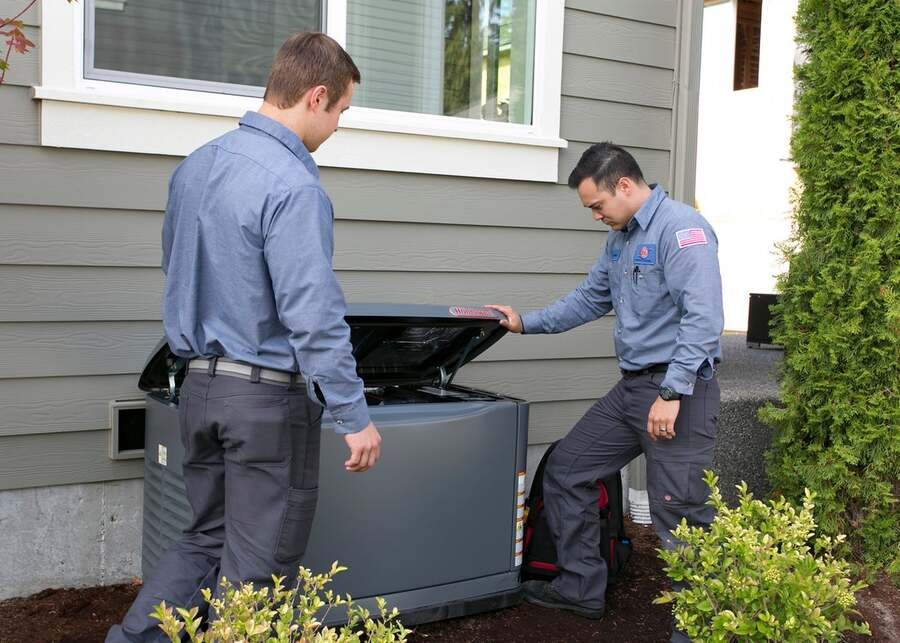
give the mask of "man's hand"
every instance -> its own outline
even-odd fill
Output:
[[[382,439],[375,425],[370,422],[367,427],[356,433],[344,435],[345,440],[350,450],[350,458],[344,463],[346,471],[355,472],[363,472],[373,467],[379,458]]]
[[[680,400],[675,400],[667,401],[658,397],[652,406],[649,412],[647,424],[647,430],[653,440],[664,439],[671,439],[675,437],[675,422],[680,409]]]
[[[495,305],[493,304],[485,306],[499,312],[507,318],[499,321],[500,325],[506,328],[512,332],[519,333],[523,333],[523,327],[520,315],[510,306],[502,305]]]

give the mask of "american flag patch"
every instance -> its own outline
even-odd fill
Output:
[[[704,230],[701,228],[690,228],[688,229],[680,230],[675,233],[679,248],[683,248],[695,245],[706,245],[708,242]]]

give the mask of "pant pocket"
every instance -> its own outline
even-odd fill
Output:
[[[298,562],[305,552],[309,538],[318,497],[318,488],[302,489],[288,488],[288,495],[281,526],[274,553],[275,560],[280,563],[289,563]]]
[[[711,464],[706,464],[691,462],[657,461],[647,466],[648,489],[651,499],[661,505],[682,510],[687,507],[695,507],[704,505],[709,496],[709,490],[704,481],[704,470],[712,468]]]
[[[219,432],[223,437],[227,447],[243,465],[254,464],[286,463],[290,455],[288,440],[291,432],[289,403],[286,396],[264,395],[241,395],[226,399],[223,404],[226,414],[226,427]]]

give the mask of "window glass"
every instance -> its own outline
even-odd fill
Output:
[[[524,124],[532,121],[535,0],[347,0],[347,47],[361,71],[363,82],[355,91],[354,104],[366,107]],[[285,39],[296,32],[323,29],[324,1],[316,0],[87,0],[89,23],[86,32],[86,78],[248,95],[261,95],[274,54]]]
[[[354,96],[355,104],[368,107],[516,123],[531,123],[534,46],[534,0],[347,0],[347,48],[361,70],[363,81]]]
[[[146,75],[145,79],[130,77],[127,81],[156,85],[216,90],[205,83],[237,85],[260,88],[265,86],[273,57],[284,40],[298,31],[322,30],[321,0],[268,0],[261,2],[246,0],[95,0],[87,6],[93,9],[93,34],[92,65],[86,65],[86,77],[122,79],[122,74],[108,74],[103,72],[123,72]],[[220,89],[232,93],[261,95],[261,89],[231,89]],[[195,82],[172,82],[176,79]]]

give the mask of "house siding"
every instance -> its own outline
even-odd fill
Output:
[[[38,51],[14,58],[0,97],[0,343],[0,490],[138,478],[143,474],[141,461],[112,461],[107,456],[109,400],[142,397],[135,384],[146,357],[161,335],[159,236],[168,178],[180,157],[49,148],[39,146],[39,102],[30,98],[30,86],[39,84]],[[679,191],[673,157],[678,97],[673,90],[679,52],[678,14],[685,10],[677,0],[569,0],[566,11],[561,102],[561,135],[570,145],[560,153],[558,184],[324,168],[321,176],[336,208],[336,269],[349,301],[458,304],[509,303],[523,310],[543,306],[581,281],[603,247],[607,232],[587,215],[564,182],[582,151],[593,141],[614,140],[633,152],[648,178]],[[561,437],[592,402],[614,384],[618,375],[611,336],[612,320],[606,319],[560,336],[509,337],[461,371],[458,382],[531,400],[530,443],[537,446]],[[39,12],[33,8],[25,17],[29,38],[40,44]],[[0,15],[13,15],[19,2],[0,0]]]

